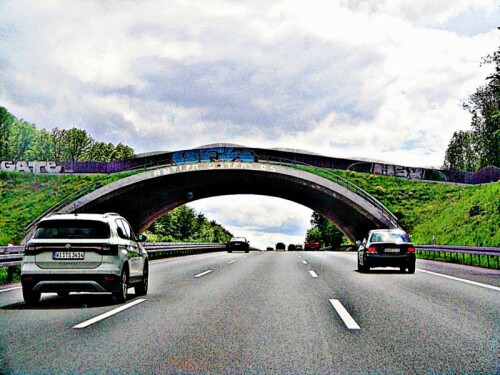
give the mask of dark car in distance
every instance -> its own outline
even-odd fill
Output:
[[[234,237],[227,243],[226,247],[229,253],[233,251],[244,251],[248,253],[250,249],[249,241],[244,237]]]
[[[282,242],[278,242],[275,247],[276,247],[276,251],[281,251],[279,250],[285,251],[286,249],[286,245]]]
[[[400,229],[380,229],[369,231],[368,236],[361,242],[356,242],[359,246],[358,251],[358,271],[363,272],[367,272],[374,267],[399,267],[401,272],[408,270],[408,273],[414,273],[416,261],[415,248],[408,234],[404,231]]]

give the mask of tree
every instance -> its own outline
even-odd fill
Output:
[[[452,169],[462,169],[471,171],[475,171],[489,165],[500,167],[500,64],[500,47],[499,50],[488,56],[482,59],[482,65],[494,64],[495,68],[494,73],[487,77],[487,84],[478,88],[475,93],[471,95],[466,103],[464,103],[464,109],[468,110],[472,117],[470,134],[467,132],[454,133],[447,150],[444,162],[444,167]]]
[[[306,234],[306,241],[314,240],[319,241],[321,247],[330,246],[336,247],[341,245],[344,241],[344,236],[342,232],[338,228],[338,227],[325,217],[317,212],[313,212],[311,219],[312,228],[309,229]]]
[[[71,129],[66,131],[64,142],[64,155],[67,160],[73,162],[77,161],[84,160],[84,155],[89,152],[94,141],[90,135],[85,130],[81,130],[76,128]]]
[[[9,153],[6,155],[9,160],[32,160],[36,153],[35,148],[38,135],[35,125],[26,122],[21,120],[16,120],[13,125],[12,130],[9,136]]]
[[[3,107],[0,107],[0,159],[5,161],[8,157],[10,149],[9,139],[12,126],[15,120],[15,117],[7,111],[7,109]]]
[[[61,161],[64,155],[65,148],[65,144],[67,133],[66,129],[61,130],[56,127],[56,128],[52,129],[51,134],[51,142],[53,150],[53,158],[57,161]]]
[[[89,151],[86,153],[85,158],[88,161],[107,162],[113,160],[115,153],[115,148],[112,143],[98,142],[94,142],[91,147]]]
[[[135,157],[135,152],[133,148],[129,146],[125,145],[119,142],[114,151],[113,156],[111,160],[121,160],[130,159]]]
[[[444,165],[444,167],[448,169],[467,170],[471,171],[476,170],[479,164],[479,157],[475,149],[475,138],[474,140],[475,133],[471,131],[460,131],[454,133],[446,151]]]

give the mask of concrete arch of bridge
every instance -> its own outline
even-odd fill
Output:
[[[146,229],[158,218],[167,212],[191,201],[218,196],[241,194],[252,194],[276,197],[296,202],[322,214],[336,224],[343,233],[352,241],[362,238],[369,229],[394,227],[387,213],[360,196],[334,182],[311,173],[280,165],[261,163],[201,163],[167,167],[133,175],[101,188],[65,206],[60,212],[116,212],[127,218],[135,230],[140,232]]]

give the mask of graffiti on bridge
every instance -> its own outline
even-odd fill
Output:
[[[437,170],[414,167],[408,167],[395,165],[366,162],[359,162],[351,165],[348,169],[349,170],[358,172],[369,173],[394,177],[399,177],[408,179],[419,180],[446,181],[447,179],[443,173]]]
[[[188,150],[180,151],[172,153],[172,160],[173,164],[178,165],[195,163],[214,162],[256,162],[258,159],[253,151],[245,148],[231,147],[212,147],[212,148]]]

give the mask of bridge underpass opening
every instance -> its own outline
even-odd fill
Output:
[[[148,228],[156,219],[176,207],[198,200],[213,197],[243,194],[258,195],[280,198],[297,203],[321,214],[330,220],[353,242],[364,237],[369,229],[397,227],[390,213],[379,206],[368,196],[362,196],[335,182],[305,171],[282,165],[262,163],[221,163],[201,163],[167,167],[130,176],[94,191],[62,208],[59,212],[116,212],[127,218],[137,232],[141,232]]]
[[[204,199],[192,202],[186,205],[203,214],[209,221],[214,220],[228,230],[235,236],[243,236],[249,240],[252,247],[264,250],[270,246],[274,248],[277,242],[282,242],[286,244],[303,244],[307,230],[311,227],[310,222],[313,210],[293,202],[273,197],[253,195],[232,195]]]

